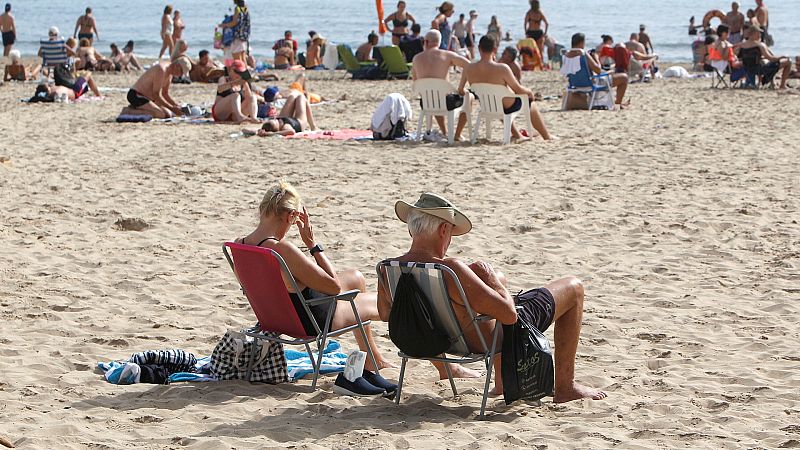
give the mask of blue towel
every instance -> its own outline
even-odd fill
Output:
[[[313,374],[313,365],[307,353],[286,348],[285,352],[287,363],[288,376],[291,381],[295,381],[309,374]],[[320,374],[343,372],[347,359],[347,354],[339,352],[341,345],[335,340],[329,340],[324,350]],[[318,354],[314,353],[315,362]]]
[[[137,363],[126,361],[111,361],[109,362],[99,362],[97,367],[103,370],[107,381],[114,384],[134,384],[139,382],[140,369]],[[290,381],[295,381],[313,373],[313,365],[307,353],[286,348],[285,352],[288,373]],[[347,354],[339,351],[342,347],[337,340],[329,340],[323,353],[322,364],[320,373],[325,374],[343,372],[347,359]],[[202,382],[217,381],[210,373],[210,356],[197,358],[192,372],[177,372],[169,375],[169,382]],[[314,357],[316,362],[317,353],[313,353]],[[133,355],[140,355],[145,352]]]

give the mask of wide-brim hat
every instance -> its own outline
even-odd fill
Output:
[[[471,221],[450,202],[446,199],[438,195],[431,193],[423,193],[416,202],[412,205],[401,200],[396,202],[395,206],[395,210],[397,217],[406,224],[408,215],[413,210],[417,210],[435,216],[455,226],[454,227],[451,235],[456,236],[468,233],[472,227]]]

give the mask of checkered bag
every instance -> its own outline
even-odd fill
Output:
[[[219,380],[246,379],[248,365],[254,352],[255,356],[251,370],[250,381],[276,384],[288,381],[287,364],[283,347],[281,343],[254,338],[245,334],[258,332],[258,327],[240,331],[228,330],[213,350],[211,357],[211,374]]]

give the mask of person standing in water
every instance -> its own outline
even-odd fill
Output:
[[[178,41],[182,40],[182,35],[185,28],[185,25],[182,19],[180,10],[175,10],[173,14],[173,25],[172,40],[173,44],[177,43]]]
[[[387,26],[391,23],[392,27],[390,30],[392,34],[392,41],[393,45],[398,45],[403,37],[408,36],[411,22],[416,23],[416,19],[411,14],[406,11],[406,1],[400,0],[397,4],[397,11],[387,16],[384,22]]]
[[[166,52],[168,56],[172,54],[174,47],[173,35],[174,31],[174,24],[172,16],[173,8],[171,5],[167,5],[163,12],[161,20],[161,29],[162,47],[159,53],[159,61]]]
[[[2,34],[2,38],[4,49],[4,57],[8,57],[16,40],[16,26],[14,18],[11,12],[11,4],[7,3],[5,6],[4,13],[0,17],[0,31]]]
[[[549,22],[541,9],[539,0],[531,0],[530,3],[531,8],[526,14],[524,28],[526,35],[529,30],[532,31],[532,37],[536,42],[541,54],[544,55],[544,42],[549,30]],[[544,22],[544,29],[542,29],[542,22]]]
[[[440,32],[441,36],[440,48],[444,50],[450,50],[451,48],[452,28],[447,20],[454,14],[454,4],[448,1],[444,1],[438,9],[439,13],[432,22],[431,29],[437,30]]]
[[[72,37],[77,37],[78,40],[83,39],[88,39],[90,44],[93,44],[93,40],[95,35],[99,41],[99,33],[97,29],[96,20],[93,15],[91,6],[85,9],[85,14],[79,17],[76,23],[75,30]]]

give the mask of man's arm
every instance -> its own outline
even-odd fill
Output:
[[[381,270],[378,282],[377,305],[380,319],[384,322],[388,322],[392,304],[390,295],[385,284],[385,276],[383,272],[383,267]]]
[[[533,99],[533,92],[529,89],[524,87],[518,82],[511,69],[511,68],[506,65],[503,65],[503,80],[505,83],[514,93],[519,94],[527,95],[531,99]]]
[[[524,21],[524,31],[526,34],[529,28],[529,21],[530,11],[528,11],[525,16]]]
[[[92,18],[92,29],[98,41],[100,40],[99,33],[98,28],[97,30],[96,19],[94,18]]]
[[[7,65],[5,66],[4,81],[6,81],[6,82],[10,80],[9,66]]]
[[[458,88],[458,93],[463,96],[465,96],[466,92],[465,87],[468,81],[468,67],[465,67],[463,71],[462,72]]]
[[[455,259],[448,259],[447,264],[455,273],[474,312],[492,317],[504,324],[512,324],[516,322],[517,316],[513,299],[507,290],[502,284],[491,266],[485,263],[481,262],[468,266],[462,262]],[[459,295],[452,280],[447,277],[448,291],[452,298],[458,299]]]
[[[600,74],[602,71],[602,69],[600,65],[596,55],[589,54],[587,53],[586,57],[589,68],[592,72],[596,74]]]
[[[544,34],[547,35],[549,30],[549,23],[545,15],[542,12],[542,20],[544,21],[545,25],[545,27]]]
[[[462,68],[466,67],[470,62],[464,57],[456,53],[452,52],[447,52],[449,57],[449,61],[450,65],[455,66]]]
[[[83,16],[80,16],[76,22],[75,29],[73,35],[73,37],[77,37],[77,33],[80,26],[80,23]]]

